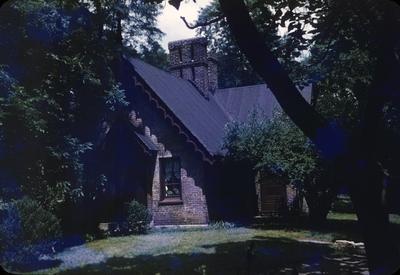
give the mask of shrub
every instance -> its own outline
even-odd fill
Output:
[[[50,212],[44,209],[38,202],[26,197],[11,204],[6,209],[0,224],[0,256],[1,262],[8,266],[18,266],[30,264],[37,261],[41,254],[47,254],[53,252],[53,248],[61,234],[60,224],[58,219]]]
[[[235,228],[235,224],[233,223],[228,222],[224,221],[216,221],[209,224],[209,226],[210,229],[230,229]]]
[[[332,211],[346,213],[355,213],[355,211],[352,203],[350,197],[342,195],[339,195],[332,205]]]
[[[152,219],[151,215],[147,208],[142,204],[134,200],[128,204],[128,213],[127,217],[128,227],[129,231],[136,234],[145,233],[149,230],[150,226],[150,223]]]

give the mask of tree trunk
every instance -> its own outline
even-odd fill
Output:
[[[327,220],[327,216],[329,211],[329,209],[318,207],[310,207],[309,205],[309,217],[308,215],[310,225],[314,227],[319,227],[325,225]]]
[[[330,211],[334,196],[333,194],[325,194],[321,195],[315,194],[305,196],[309,211],[308,217],[309,217],[310,224],[313,226],[320,226],[324,224],[325,224],[328,212]]]
[[[317,172],[309,177],[305,182],[303,188],[309,211],[309,220],[312,226],[320,226],[325,224],[328,212],[330,212],[333,201],[336,197],[338,188],[338,181],[336,176],[334,172],[334,168],[332,163],[328,162],[321,162],[320,164],[323,168],[323,170]]]
[[[370,272],[376,274],[393,274],[400,267],[399,251],[394,232],[389,223],[389,217],[382,201],[383,182],[382,174],[377,164],[370,161],[366,162],[359,159],[353,162],[352,174],[350,188],[350,193],[364,238]]]

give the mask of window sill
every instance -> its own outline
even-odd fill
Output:
[[[183,201],[181,199],[177,198],[167,198],[161,201],[160,200],[158,204],[159,206],[170,205],[182,205],[183,203]]]

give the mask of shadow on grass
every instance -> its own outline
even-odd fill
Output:
[[[349,273],[356,274],[366,271],[366,261],[363,255],[354,251],[343,251],[339,253],[327,245],[311,243],[303,243],[284,238],[274,238],[256,237],[251,240],[243,242],[232,242],[214,245],[203,246],[209,253],[178,254],[158,255],[145,255],[132,258],[111,258],[104,263],[89,265],[59,273],[64,275],[73,274],[277,274],[284,273],[293,274],[297,272],[308,273],[323,272],[331,274],[345,274]]]
[[[29,261],[22,263],[16,263],[10,262],[3,265],[2,267],[8,272],[3,274],[12,274],[28,272],[32,272],[37,270],[41,270],[55,267],[59,266],[62,262],[59,260],[31,260],[33,261]]]

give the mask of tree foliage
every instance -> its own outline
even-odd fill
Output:
[[[0,24],[1,48],[4,49],[0,55],[0,76],[1,96],[0,122],[1,126],[0,141],[2,150],[0,154],[1,167],[12,176],[21,192],[37,200],[48,209],[58,211],[63,204],[93,197],[93,188],[89,188],[89,183],[103,183],[101,172],[95,172],[89,164],[95,156],[94,152],[98,145],[104,122],[111,123],[116,115],[124,110],[127,104],[124,93],[114,74],[114,67],[120,62],[123,46],[139,56],[147,56],[150,50],[159,47],[157,41],[163,34],[156,26],[156,20],[160,6],[142,1],[75,1],[71,0],[57,1],[27,0],[26,1],[10,1],[1,9]]]
[[[256,169],[265,169],[272,174],[286,177],[290,182],[303,181],[316,170],[318,161],[318,156],[314,149],[312,144],[298,128],[282,113],[276,112],[271,120],[268,120],[264,117],[260,118],[260,114],[256,111],[250,115],[248,122],[243,123],[235,122],[228,124],[227,129],[224,146],[228,153],[228,156],[238,160],[247,159],[251,160]]]

